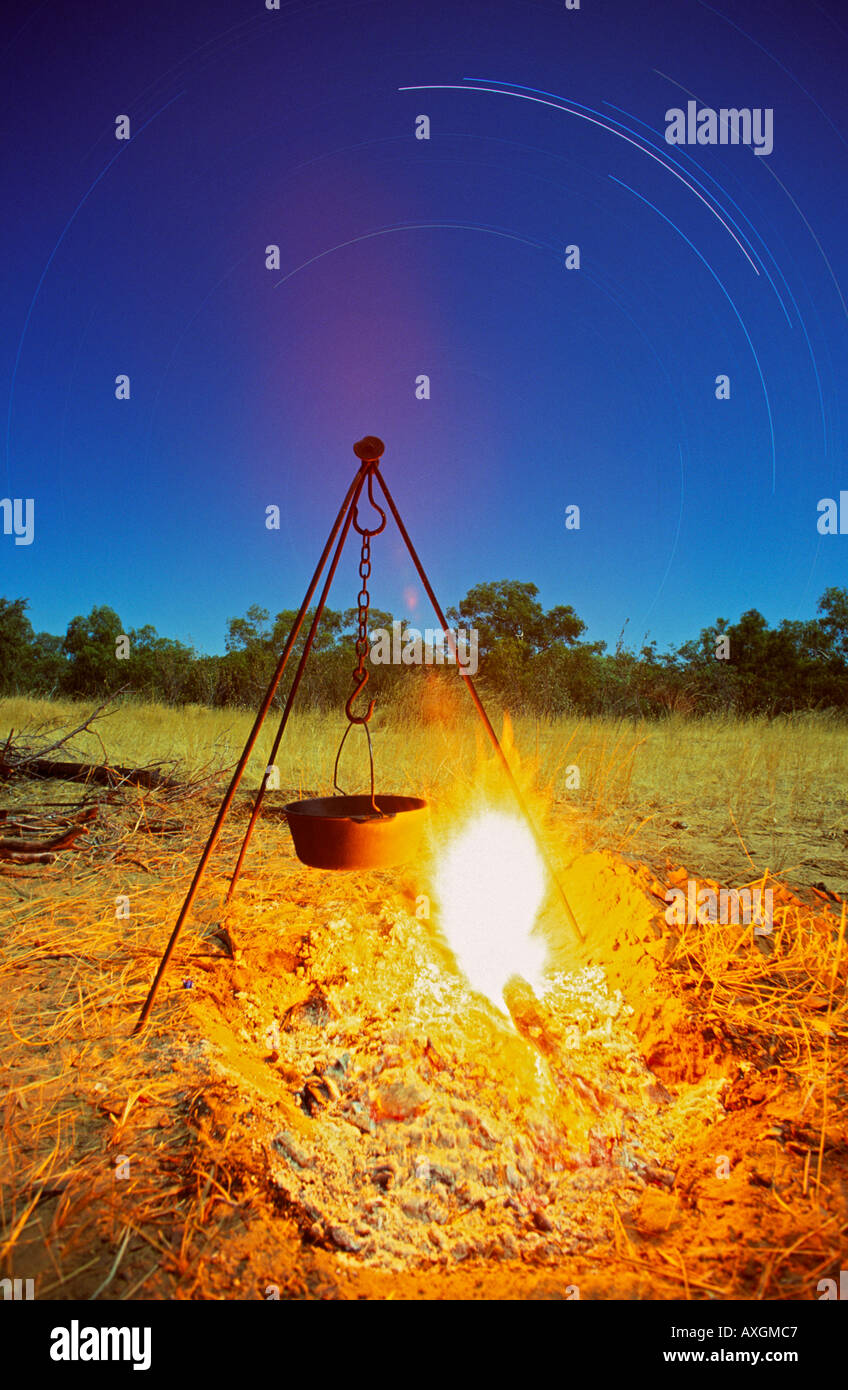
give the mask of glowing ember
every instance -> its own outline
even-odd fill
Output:
[[[476,814],[440,853],[436,876],[436,893],[441,927],[459,966],[474,989],[486,995],[499,1009],[503,1009],[503,988],[513,975],[520,975],[535,988],[540,988],[547,952],[543,942],[532,930],[546,891],[545,869],[532,835],[522,818],[500,811],[486,810]]]

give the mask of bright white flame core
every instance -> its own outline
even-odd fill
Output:
[[[476,814],[440,854],[436,877],[436,891],[441,925],[445,936],[472,988],[488,997],[498,1008],[503,1009],[503,987],[517,973],[538,990],[546,961],[546,945],[530,932],[547,890],[544,865],[532,835],[522,818],[494,810]]]

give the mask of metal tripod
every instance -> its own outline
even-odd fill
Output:
[[[375,480],[379,485],[443,631],[449,631],[446,619],[378,466],[385,446],[377,437],[368,436],[354,445],[354,452],[362,463],[350,485],[326,543],[216,817],[178,917],[132,1034],[140,1033],[149,1016],[161,982],[205,874],[210,859],[318,585],[335,542],[335,549],[287,698],[267,764],[273,765],[283,736],[356,510],[361,491],[367,483],[369,496]],[[457,662],[457,668],[504,771],[519,808],[528,825],[559,894],[568,923],[580,940],[585,940],[555,872],[550,856],[535,824],[470,675]],[[226,895],[228,904],[236,887],[269,780],[267,771],[255,796],[253,808]]]

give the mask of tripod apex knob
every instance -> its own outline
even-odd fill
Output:
[[[375,462],[380,459],[384,452],[385,446],[382,440],[374,436],[367,436],[353,445],[353,449],[356,456],[362,461]]]

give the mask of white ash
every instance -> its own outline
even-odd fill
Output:
[[[518,1034],[509,1019],[447,970],[428,926],[400,909],[387,907],[364,923],[339,916],[311,928],[300,1009],[290,1010],[291,980],[267,983],[260,1008],[256,998],[235,1001],[274,1074],[289,1078],[290,1100],[282,1105],[255,1085],[256,1068],[239,1073],[231,1058],[218,1064],[251,1092],[252,1132],[285,1208],[296,1216],[307,1238],[345,1252],[343,1257],[397,1269],[414,1264],[447,1264],[469,1258],[555,1259],[606,1248],[620,1218],[649,1182],[666,1185],[673,1176],[673,1134],[662,1113],[669,1098],[648,1070],[626,1021],[632,1012],[598,966],[551,976],[537,1002],[542,1036],[535,1043]],[[324,1023],[312,1023],[308,1000],[307,989],[317,990],[326,1006]]]

